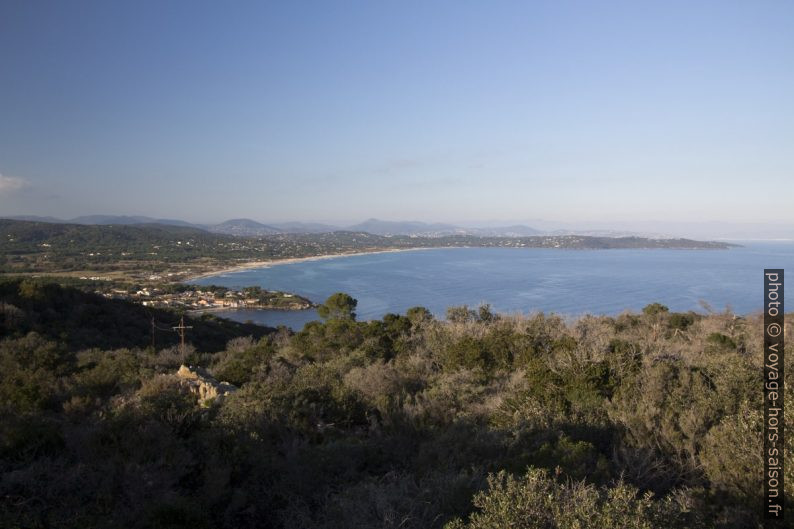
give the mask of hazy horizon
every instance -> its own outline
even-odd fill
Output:
[[[386,222],[401,223],[422,222],[429,225],[440,224],[466,228],[503,228],[513,226],[525,226],[544,232],[565,231],[592,232],[610,232],[651,236],[702,238],[713,238],[731,240],[794,240],[794,223],[735,223],[719,221],[701,222],[690,222],[655,220],[630,222],[608,221],[601,220],[586,222],[559,221],[548,219],[463,220],[441,221],[431,220],[423,221],[409,218],[397,219],[387,219],[374,217],[336,221],[320,219],[274,219],[241,217],[211,221],[160,216],[149,217],[154,220],[183,221],[199,226],[212,226],[230,220],[252,220],[261,224],[277,226],[291,224],[313,225],[320,224],[340,229],[344,229],[372,220]],[[134,214],[117,215],[105,213],[80,215],[72,218],[30,215],[0,215],[0,218],[31,217],[29,220],[52,218],[67,222],[74,219],[89,217],[148,217]]]
[[[188,2],[113,4],[98,1],[49,4],[11,1],[0,4],[0,60],[4,94],[0,104],[0,214],[70,217],[106,212],[211,223],[241,217],[262,221],[315,221],[344,225],[369,219],[477,224],[487,222],[532,224],[532,219],[561,223],[620,226],[718,223],[776,226],[794,225],[794,150],[794,32],[794,5],[785,3],[663,2],[605,4],[542,2],[372,4],[364,2],[306,5],[217,4]]]

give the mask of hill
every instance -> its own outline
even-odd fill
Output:
[[[21,220],[61,224],[113,225],[159,224],[200,228],[202,227],[185,221],[173,219],[160,219],[143,216],[101,215],[87,215],[64,220],[48,216],[22,216],[0,217],[9,220]]]
[[[128,216],[106,215],[91,215],[78,217],[68,220],[69,223],[95,225],[126,225],[153,224],[192,227],[196,228],[200,227],[185,221],[173,219],[160,219],[142,216]]]
[[[372,218],[364,222],[347,227],[348,231],[358,231],[385,236],[409,236],[432,237],[463,236],[492,237],[522,237],[540,235],[540,231],[524,225],[499,226],[486,228],[457,226],[443,223],[428,223],[412,221],[385,221]]]
[[[17,216],[1,216],[0,219],[12,220],[25,221],[35,222],[58,223],[66,223],[67,221],[53,217],[49,216],[25,215],[21,215]]]
[[[209,232],[226,234],[243,237],[251,237],[277,234],[283,232],[280,229],[270,226],[248,219],[231,219],[219,224],[208,226]]]
[[[523,225],[512,225],[510,226],[506,226],[486,228],[471,228],[466,231],[472,234],[480,236],[505,237],[521,237],[539,235],[543,233],[542,231]]]
[[[64,287],[46,280],[0,280],[0,318],[5,323],[0,330],[0,337],[21,337],[33,331],[46,339],[57,341],[69,351],[93,348],[145,347],[151,344],[153,317],[158,328],[155,338],[159,347],[173,346],[178,343],[177,334],[170,328],[178,324],[179,315],[171,311],[149,308],[136,303],[115,299],[69,287]],[[188,324],[193,326],[189,336],[199,351],[216,351],[222,349],[229,340],[242,336],[261,337],[274,330],[251,324],[242,324],[209,316],[189,318]]]
[[[167,246],[171,252],[194,253],[223,242],[230,242],[234,239],[209,233],[198,228],[152,224],[132,225],[98,225],[62,224],[6,220],[0,219],[0,250],[19,254],[44,250],[59,256],[72,256],[91,253],[93,257],[120,257],[123,253],[134,254],[148,254]]]
[[[279,230],[283,233],[328,233],[341,230],[338,226],[329,225],[329,224],[305,222],[285,222],[283,223],[272,223],[271,226]]]
[[[454,235],[452,234],[462,233],[462,229],[452,225],[441,223],[408,222],[390,221],[385,221],[372,218],[358,224],[346,227],[346,230],[364,232],[376,235],[388,236],[399,235],[431,236]]]
[[[575,235],[605,237],[623,237],[636,236],[649,238],[669,238],[671,235],[661,235],[663,231],[643,229],[634,230],[628,229],[566,228],[555,227],[554,223],[538,221],[545,228],[541,229],[521,224],[498,226],[460,226],[447,223],[429,223],[414,221],[384,221],[373,218],[347,227],[315,222],[295,222],[263,223],[249,219],[232,219],[216,224],[200,224],[174,219],[163,219],[144,216],[88,215],[65,220],[47,216],[22,215],[21,216],[0,217],[15,220],[54,223],[121,225],[158,224],[191,227],[217,233],[246,237],[279,234],[314,234],[341,231],[365,232],[385,236],[410,236],[433,237],[455,235],[464,235],[484,237],[521,237],[541,235]],[[682,229],[673,231],[686,232],[690,230]],[[733,239],[742,239],[736,235]]]

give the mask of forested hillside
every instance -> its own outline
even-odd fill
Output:
[[[122,323],[105,328],[104,343],[76,337],[70,326],[88,325],[88,319],[49,331],[74,291],[19,282],[4,284],[0,359],[0,527],[369,528],[737,528],[760,527],[762,408],[761,319],[730,314],[673,313],[652,303],[641,313],[566,321],[557,316],[501,317],[487,309],[452,308],[446,321],[437,321],[422,307],[367,323],[354,320],[355,301],[344,295],[334,295],[318,311],[325,319],[293,335],[283,330],[256,338],[236,337],[223,346],[208,346],[197,331],[184,355],[176,347],[143,348],[146,336],[125,335]],[[222,400],[202,407],[176,372],[182,363],[204,366],[216,377],[240,388]],[[106,322],[135,309],[93,302],[94,317]],[[791,492],[794,466],[788,465],[785,478]]]

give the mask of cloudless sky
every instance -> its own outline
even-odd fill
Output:
[[[369,217],[434,221],[525,219],[636,221],[673,218],[687,221],[794,222],[794,3],[787,1],[617,2],[385,1],[337,2],[61,1],[3,0],[0,13],[0,213],[69,216],[100,213],[135,214],[208,222],[243,216],[262,221],[294,220],[355,221]]]

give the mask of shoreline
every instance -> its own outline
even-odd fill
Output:
[[[192,275],[179,281],[185,283],[217,276],[244,271],[281,265],[332,259],[346,257],[377,254],[390,253],[425,250],[431,250],[437,248],[395,248],[391,249],[342,253],[336,254],[325,254],[314,256],[301,257],[248,262],[196,275]]]
[[[299,308],[288,308],[266,307],[214,307],[202,309],[191,309],[186,311],[186,314],[195,314],[218,313],[238,311],[248,310],[253,311],[266,311],[289,312],[305,312],[316,308],[316,306],[310,306],[312,307]]]

